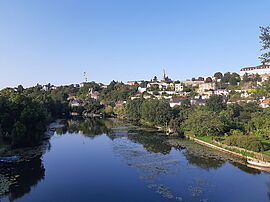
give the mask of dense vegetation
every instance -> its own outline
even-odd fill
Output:
[[[13,147],[20,147],[37,145],[40,141],[46,128],[47,123],[53,119],[64,115],[68,113],[68,104],[66,100],[67,94],[61,89],[54,90],[44,91],[40,85],[26,89],[19,85],[16,89],[8,88],[0,91],[0,137],[2,142],[10,144]]]
[[[173,108],[170,108],[168,103],[164,100],[150,99],[145,100],[141,98],[139,99],[129,100],[126,105],[117,107],[115,111],[120,117],[145,124],[151,125],[160,126],[167,130],[167,126],[174,132],[183,135],[191,135],[199,137],[209,136],[212,137],[221,137],[226,140],[223,142],[229,145],[236,146],[256,151],[263,151],[267,149],[268,141],[270,138],[270,121],[269,123],[270,108],[262,109],[257,102],[243,102],[232,104],[225,104],[221,96],[213,95],[206,102],[205,106],[195,105],[191,106],[188,100],[181,105]]]

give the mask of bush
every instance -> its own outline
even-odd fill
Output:
[[[249,136],[231,136],[225,139],[224,143],[230,146],[235,146],[249,150],[257,152],[260,152],[265,150],[264,146],[260,140],[258,138]]]

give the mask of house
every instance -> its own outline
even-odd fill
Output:
[[[214,91],[204,91],[206,92],[202,91],[199,91],[199,96],[196,97],[199,97],[201,99],[209,99],[211,95],[215,94],[214,93]]]
[[[141,93],[148,91],[147,90],[147,88],[138,87],[138,92]]]
[[[240,97],[242,98],[230,98],[227,102],[227,104],[231,104],[235,103],[244,102],[250,103],[251,102],[256,102],[258,101],[253,98],[244,98]]]
[[[266,98],[266,99],[261,100],[260,106],[263,108],[268,108],[270,105],[270,98]]]
[[[175,84],[175,92],[182,92],[184,88],[184,87],[181,83],[177,84],[179,83]]]
[[[201,105],[205,105],[206,99],[199,99],[201,98],[197,99],[195,98],[190,100],[191,105],[197,105],[195,104]]]
[[[83,104],[85,103],[81,100],[74,100],[70,102],[70,106],[73,107],[77,107],[85,105]]]
[[[171,98],[169,101],[169,103],[170,107],[179,106],[181,105],[184,100],[186,100],[186,98]]]
[[[199,90],[197,91],[202,92],[210,90],[215,90],[216,88],[216,84],[212,82],[210,83],[203,83],[199,84]]]
[[[215,95],[227,96],[225,97],[229,96],[229,91],[225,89],[216,89],[214,92]]]
[[[188,80],[186,81],[181,81],[181,83],[187,86],[187,85],[196,86],[204,83],[204,81],[192,81]]]
[[[143,83],[145,81],[143,80],[140,80],[136,81],[128,81],[127,84],[130,85],[139,85]]]
[[[147,88],[151,88],[153,86],[159,86],[157,87],[161,90],[165,90],[169,88],[170,86],[170,88],[174,88],[174,84],[172,83],[158,82],[152,82],[147,84]]]
[[[115,102],[115,104],[116,108],[117,106],[121,106],[127,103],[126,102],[126,101],[119,101]]]
[[[93,88],[89,88],[89,94],[90,98],[92,98],[97,100],[99,97],[99,92],[98,91],[94,91],[94,89]]]

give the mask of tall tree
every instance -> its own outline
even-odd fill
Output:
[[[223,101],[223,100],[222,96],[216,95],[211,95],[209,99],[205,101],[207,102],[206,103],[205,106],[207,110],[212,111],[219,112],[223,110],[224,109],[226,109],[226,105]]]
[[[221,79],[223,76],[224,75],[220,72],[216,72],[214,75],[215,78],[217,79]]]
[[[259,37],[261,41],[259,42],[263,45],[262,46],[261,50],[264,51],[268,51],[264,53],[259,57],[259,58],[263,64],[268,63],[270,63],[270,50],[269,52],[270,48],[270,26],[266,26],[268,27],[260,27],[260,31],[261,33],[260,37]]]

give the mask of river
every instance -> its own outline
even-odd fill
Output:
[[[117,120],[88,119],[84,120],[65,120],[65,127],[57,129],[51,139],[37,149],[40,154],[29,161],[15,164],[0,164],[0,176],[2,180],[0,186],[4,187],[12,179],[9,191],[0,197],[0,201],[47,202],[91,201],[96,202],[137,202],[204,201],[231,201],[257,202],[269,201],[270,191],[270,174],[248,167],[240,160],[189,141],[174,137],[168,137],[158,134],[150,129],[142,129]]]

